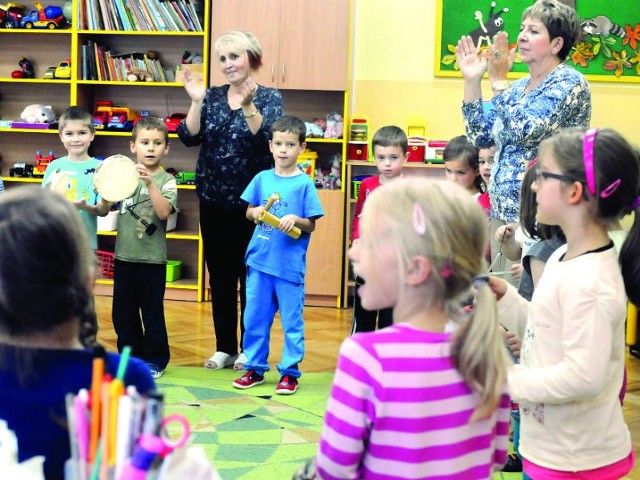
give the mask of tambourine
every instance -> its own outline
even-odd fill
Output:
[[[129,197],[134,193],[139,181],[139,175],[134,162],[127,156],[121,154],[118,154],[107,157],[96,169],[94,175],[94,189],[103,199],[109,202],[118,202]]]

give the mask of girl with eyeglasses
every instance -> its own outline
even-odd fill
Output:
[[[629,432],[624,420],[619,396],[623,383],[627,297],[635,304],[640,303],[640,257],[636,254],[640,248],[640,220],[637,215],[620,252],[620,259],[607,233],[608,225],[640,207],[640,159],[636,149],[614,130],[573,128],[564,130],[541,143],[533,188],[537,204],[536,220],[543,224],[560,226],[568,243],[555,251],[547,262],[530,302],[519,296],[514,288],[501,279],[491,277],[490,284],[498,300],[499,320],[522,339],[521,364],[512,367],[509,374],[509,388],[513,400],[519,402],[521,421],[520,452],[523,458],[525,478],[563,479],[576,478],[620,479],[633,468],[634,455]]]

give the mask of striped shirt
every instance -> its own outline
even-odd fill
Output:
[[[426,332],[405,324],[397,324],[376,332],[356,334],[343,342],[326,414],[316,465],[319,477],[325,479],[363,478],[370,479],[491,479],[493,469],[500,470],[506,462],[508,438],[510,402],[506,393],[502,396],[498,410],[490,418],[468,423],[478,403],[478,395],[473,393],[453,366],[450,354],[451,337],[449,333]]]

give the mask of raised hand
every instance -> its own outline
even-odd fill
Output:
[[[515,48],[511,49],[509,48],[508,33],[503,30],[494,36],[493,43],[489,49],[488,62],[488,69],[490,78],[494,81],[506,79],[508,73],[511,69],[513,65],[516,51]]]
[[[241,99],[241,105],[245,107],[251,104],[257,90],[258,86],[253,80],[250,75],[239,87],[239,92]]]
[[[185,90],[191,99],[196,102],[202,102],[205,96],[206,91],[204,83],[200,77],[195,77],[189,69],[183,69],[183,82]]]
[[[464,78],[468,80],[481,79],[484,74],[487,70],[488,63],[486,51],[479,53],[471,37],[469,36],[463,36],[458,42],[455,50],[458,66]]]

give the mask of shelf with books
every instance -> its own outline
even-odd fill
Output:
[[[127,82],[131,67],[136,67],[142,71],[150,73],[152,81],[131,83],[176,83],[175,78],[176,67],[181,66],[185,51],[202,53],[206,48],[204,33],[184,32],[119,32],[83,31],[78,33],[78,63],[77,80],[82,81],[116,81]]]
[[[200,31],[174,31],[164,28],[148,31],[136,25],[135,31],[104,29],[104,24],[82,24],[88,3],[94,8],[106,7],[108,12],[119,5],[134,8],[140,5],[140,0],[73,0],[72,25],[68,29],[51,30],[0,29],[0,42],[5,53],[0,59],[0,121],[18,120],[25,106],[32,104],[50,105],[58,116],[70,105],[79,105],[93,113],[96,100],[109,100],[115,105],[128,107],[136,111],[148,110],[152,116],[163,117],[188,110],[190,101],[181,83],[175,82],[173,76],[186,51],[201,53],[203,60],[203,82],[208,82],[209,19],[210,2],[195,0],[152,0],[175,8],[184,3],[195,9],[201,26]],[[180,211],[177,228],[167,235],[169,258],[182,260],[182,279],[167,284],[167,298],[200,301],[204,299],[202,242],[199,230],[199,206],[194,186],[179,186],[178,204]],[[127,53],[157,51],[167,81],[144,82],[84,80],[82,68],[82,47],[89,41],[110,47],[112,52]],[[36,150],[53,151],[56,158],[65,154],[56,128],[43,129],[11,128],[0,122],[0,173],[7,189],[23,184],[39,184],[41,179],[12,177],[8,173],[15,163],[24,162],[33,163]],[[130,132],[98,131],[88,153],[96,157],[106,157],[115,153],[123,153],[131,157],[129,149]],[[163,166],[183,171],[195,171],[197,149],[189,149],[180,143],[175,134],[170,134],[170,152]],[[42,79],[47,69],[66,59],[71,59],[71,79]],[[33,63],[35,79],[12,78],[12,71],[20,69],[18,62],[24,56]],[[100,281],[96,288],[99,293],[110,294],[112,288],[108,281]],[[115,235],[101,232],[98,239],[107,245],[115,240]],[[48,0],[47,4],[62,7],[66,0]]]
[[[187,0],[106,0],[78,0],[78,21],[79,29],[115,31],[198,31],[202,33],[204,24],[204,8],[203,1]]]

